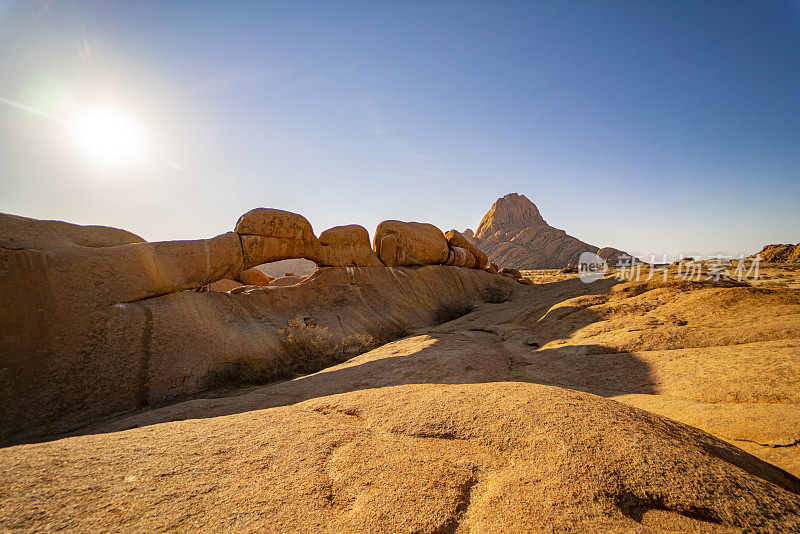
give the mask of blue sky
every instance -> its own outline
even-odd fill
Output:
[[[514,190],[531,198],[549,223],[593,244],[645,254],[752,253],[768,242],[800,242],[800,2],[237,2],[0,2],[0,211],[35,217],[123,227],[152,240],[206,237],[230,230],[240,214],[256,206],[276,207],[305,214],[318,233],[333,225],[359,223],[371,231],[383,219],[430,221],[443,229],[474,227],[496,198]],[[137,120],[148,147],[135,162],[110,168],[97,165],[75,149],[68,124],[97,102],[111,103]]]

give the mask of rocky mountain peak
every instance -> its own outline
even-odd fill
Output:
[[[524,195],[516,193],[510,193],[497,200],[483,218],[475,234],[478,238],[488,237],[499,230],[510,230],[518,228],[546,224],[535,204]]]
[[[552,227],[542,217],[536,205],[523,195],[511,193],[497,200],[483,218],[474,235],[468,237],[482,250],[486,253],[492,263],[518,269],[546,269],[561,268],[569,264],[576,264],[583,252],[598,253],[606,262],[614,263],[619,256],[625,253],[617,249],[608,247],[602,248],[584,242],[567,234],[564,230]]]

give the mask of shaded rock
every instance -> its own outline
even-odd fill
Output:
[[[241,271],[238,276],[238,281],[245,285],[267,286],[273,279],[262,272],[257,268],[252,268]]]
[[[447,260],[449,255],[449,249],[447,241],[443,233],[433,224],[390,220],[379,224],[374,237],[374,246],[382,262],[387,265],[403,265],[407,266],[444,264]],[[384,238],[388,236],[395,236],[396,246],[391,239],[384,242]]]
[[[475,268],[476,266],[476,260],[474,256],[468,251],[470,250],[466,250],[466,257],[464,267],[469,268]]]
[[[456,230],[449,230],[445,235],[449,245],[462,248],[468,251],[474,257],[474,268],[483,269],[488,263],[488,257],[468,240],[466,237]]]
[[[465,266],[467,264],[467,260],[469,253],[467,250],[460,247],[450,247],[450,253],[452,256],[452,261],[450,261],[450,254],[448,257],[449,265],[461,267]]]
[[[209,387],[217,375],[244,360],[260,361],[267,368],[276,367],[287,351],[280,330],[295,315],[319,308],[330,310],[316,319],[324,326],[334,326],[343,338],[366,332],[400,331],[399,323],[414,326],[436,323],[443,315],[442,308],[466,306],[474,300],[487,299],[497,281],[485,273],[443,267],[390,271],[384,267],[326,268],[311,278],[285,277],[293,284],[287,288],[274,281],[267,287],[247,285],[232,288],[230,293],[188,291],[225,279],[234,280],[245,268],[240,242],[261,244],[271,239],[286,252],[306,253],[303,239],[229,233],[205,240],[148,243],[140,242],[104,247],[68,245],[62,240],[52,249],[0,249],[0,402],[0,442],[31,434],[45,435],[81,425],[103,415],[135,409]],[[122,233],[108,232],[124,239],[135,239]]]
[[[396,265],[397,259],[398,241],[397,236],[393,234],[389,234],[382,237],[380,241],[376,241],[377,245],[377,250],[379,257],[383,264],[389,267]]]

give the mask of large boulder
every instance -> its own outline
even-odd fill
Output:
[[[271,237],[295,239],[312,243],[315,239],[312,227],[306,218],[299,214],[272,208],[256,208],[242,215],[237,222],[235,230],[239,235],[257,235]]]
[[[451,247],[459,247],[468,251],[474,257],[474,268],[483,269],[488,263],[488,256],[480,250],[462,234],[456,230],[452,229],[445,234],[446,239]]]
[[[378,224],[374,239],[374,248],[383,263],[388,266],[399,265],[407,266],[441,264],[446,263],[450,252],[447,240],[441,230],[432,224],[415,222],[406,222],[390,220]]]
[[[311,225],[306,218],[301,215],[281,210],[269,208],[256,208],[242,215],[235,226],[236,233],[240,235],[245,268],[250,268],[265,263],[288,259],[313,257],[319,244]]]
[[[362,226],[354,224],[334,227],[321,233],[319,239],[319,245],[315,250],[312,259],[319,266],[379,266],[383,265],[375,252],[371,249],[368,231]]]

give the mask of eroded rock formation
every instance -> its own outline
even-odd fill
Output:
[[[450,309],[466,309],[470,302],[492,298],[490,294],[514,292],[505,280],[476,269],[460,269],[443,266],[450,249],[442,232],[430,224],[387,221],[379,226],[379,236],[396,238],[398,245],[388,264],[418,268],[389,270],[370,247],[367,230],[357,225],[334,227],[316,237],[309,222],[300,215],[276,209],[259,208],[242,215],[233,231],[208,239],[149,243],[124,230],[0,215],[0,329],[0,399],[0,442],[29,433],[55,433],[112,412],[133,409],[207,387],[214,377],[245,361],[278,368],[287,355],[285,326],[297,315],[319,315],[318,325],[336,327],[345,355],[410,328],[435,322]],[[313,276],[271,279],[255,268],[270,261],[307,258],[321,266]],[[217,292],[188,292],[213,284]]]

